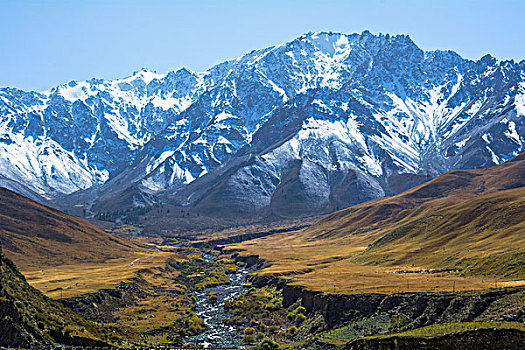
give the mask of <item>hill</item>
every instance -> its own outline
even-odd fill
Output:
[[[122,327],[102,326],[84,319],[59,303],[45,296],[36,289],[30,286],[11,260],[4,256],[0,245],[0,294],[0,346],[4,347],[39,348],[58,344],[95,347],[139,345],[131,343],[127,339],[139,339],[139,335]]]
[[[48,266],[87,262],[101,262],[111,259],[136,256],[134,255],[148,250],[128,240],[107,233],[83,220],[35,202],[6,189],[0,187],[0,241],[4,248],[4,253],[18,265],[23,268],[40,268],[44,266]]]
[[[371,291],[390,292],[402,290],[419,291],[473,289],[522,284],[525,274],[525,153],[502,164],[470,170],[455,170],[396,196],[366,202],[337,212],[294,234],[280,234],[226,247],[232,250],[242,250],[244,254],[257,254],[268,262],[262,274],[278,274],[288,276],[296,283],[318,290],[330,291],[335,288],[340,292],[364,292]]]

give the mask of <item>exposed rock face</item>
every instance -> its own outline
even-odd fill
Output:
[[[513,288],[489,291],[422,293],[380,294],[364,294],[346,295],[324,294],[317,292],[309,291],[297,286],[284,286],[283,291],[283,306],[288,307],[300,299],[302,304],[308,311],[321,313],[330,329],[342,324],[383,315],[390,319],[403,319],[397,331],[417,328],[436,323],[453,322],[462,322],[482,320],[487,321],[503,310],[498,310],[498,303],[504,303],[505,298],[515,297],[525,299],[525,288]],[[509,316],[509,320],[525,320],[525,312],[516,310],[516,315]]]
[[[521,308],[525,303],[525,287],[508,288],[484,291],[450,292],[435,292],[380,294],[376,293],[343,295],[339,294],[327,294],[320,292],[308,290],[300,286],[289,285],[286,280],[277,276],[253,274],[248,277],[248,281],[255,287],[274,286],[282,290],[283,298],[283,307],[287,308],[299,302],[310,313],[321,314],[329,330],[349,323],[368,319],[372,325],[383,324],[376,331],[403,331],[438,323],[455,322],[486,321],[525,321],[525,309]],[[258,264],[264,262],[256,254],[244,257],[238,255],[235,260]]]
[[[267,275],[253,275],[248,278],[253,287],[274,286],[283,291],[283,307],[302,305],[310,316],[309,320],[320,330],[328,330],[342,327],[345,339],[355,339],[347,343],[345,349],[359,350],[374,349],[522,349],[525,343],[525,332],[514,329],[477,329],[427,338],[412,336],[383,336],[376,338],[360,338],[383,334],[396,333],[441,323],[501,321],[525,322],[525,287],[508,288],[495,290],[455,292],[377,294],[355,294],[351,295],[329,294],[308,290],[299,286],[288,285],[286,280],[277,276]],[[306,341],[305,346],[318,349],[335,349],[336,347],[325,339],[314,337]]]
[[[360,34],[309,33],[282,45],[253,51],[239,58],[219,64],[200,74],[183,69],[163,75],[143,70],[127,78],[110,81],[95,79],[64,84],[46,92],[27,92],[11,88],[0,88],[0,184],[36,198],[58,198],[57,205],[82,204],[87,211],[103,212],[153,205],[160,202],[183,206],[190,212],[213,216],[248,216],[261,214],[291,217],[331,211],[364,201],[397,193],[452,169],[470,168],[503,162],[523,151],[525,128],[525,62],[499,61],[488,55],[477,61],[468,60],[451,51],[424,52],[407,36],[374,35],[366,31]]]
[[[60,300],[62,304],[82,316],[86,319],[91,321],[109,323],[117,322],[113,313],[120,308],[135,304],[137,298],[144,298],[146,293],[133,283],[121,282],[113,289],[102,289],[92,293],[88,293],[78,297]]]
[[[283,289],[287,286],[287,282],[283,279],[275,276],[269,275],[262,275],[252,274],[254,275],[249,275],[247,280],[251,283],[254,287],[259,288],[266,286],[274,286],[278,288],[279,289]],[[235,259],[240,261],[238,258]]]
[[[398,323],[398,327],[388,328],[389,331],[400,331],[417,328],[436,323],[503,320],[508,321],[525,321],[525,309],[515,309],[525,304],[525,287],[508,288],[485,291],[447,292],[431,292],[384,294],[373,293],[344,295],[340,294],[327,294],[320,292],[308,290],[301,286],[289,285],[287,281],[279,276],[254,274],[249,276],[247,280],[255,287],[274,286],[282,290],[283,298],[283,307],[287,308],[299,302],[309,312],[322,315],[329,329],[348,323],[366,319],[372,320],[377,317],[391,319]],[[238,256],[231,256],[236,260],[254,265],[264,263],[258,255]],[[521,301],[516,305],[515,300]]]

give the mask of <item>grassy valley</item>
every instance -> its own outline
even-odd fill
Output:
[[[240,251],[242,255],[258,255],[267,262],[260,274],[281,275],[292,283],[318,291],[344,293],[459,290],[479,289],[525,284],[525,207],[524,202],[525,156],[522,155],[501,165],[471,170],[453,171],[399,195],[371,201],[334,213],[306,228],[292,233],[280,234],[228,246],[231,251]]]
[[[16,271],[15,265],[5,257],[2,282],[6,311],[2,327],[19,338],[9,338],[8,344],[27,347],[35,343],[47,344],[137,346],[149,348],[162,344],[183,346],[206,341],[218,325],[224,328],[221,337],[232,337],[238,345],[266,348],[327,348],[369,349],[374,344],[406,343],[408,347],[430,340],[436,347],[505,336],[522,339],[525,316],[525,284],[524,188],[525,157],[521,156],[499,166],[451,172],[399,195],[360,204],[335,213],[308,226],[295,222],[280,226],[255,226],[187,237],[147,237],[140,227],[131,225],[109,226],[103,231],[85,221],[36,203],[3,189],[1,215],[5,223],[0,230],[0,236],[6,256],[13,259],[26,278]],[[231,281],[248,266],[253,270],[244,280]],[[217,322],[206,319],[206,309],[213,310],[210,317],[219,317]],[[7,326],[12,318],[18,322],[15,331]],[[242,288],[240,293],[229,294],[229,288]]]

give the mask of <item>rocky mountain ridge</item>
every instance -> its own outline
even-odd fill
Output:
[[[200,74],[183,69],[163,75],[143,69],[128,78],[111,81],[96,79],[65,84],[46,92],[27,92],[10,88],[0,89],[0,184],[36,197],[54,200],[58,203],[81,204],[95,212],[167,203],[206,215],[235,215],[239,213],[293,216],[332,211],[367,200],[395,194],[452,169],[471,168],[503,162],[523,151],[525,128],[525,62],[499,61],[489,54],[476,61],[464,59],[452,51],[423,51],[406,35],[375,35],[367,31],[360,34],[308,33],[288,43],[251,52],[239,58],[221,63]]]

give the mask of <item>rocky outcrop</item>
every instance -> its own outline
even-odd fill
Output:
[[[287,307],[299,301],[310,312],[321,313],[330,329],[349,322],[353,322],[383,314],[393,323],[399,323],[393,329],[401,330],[412,329],[436,323],[451,322],[467,322],[492,317],[489,312],[495,302],[506,297],[512,297],[525,298],[525,288],[521,287],[486,291],[424,293],[380,294],[359,294],[347,295],[325,294],[307,290],[298,286],[284,285],[283,290],[283,306]],[[514,315],[509,315],[509,320],[520,320],[525,319],[522,311]],[[277,286],[280,285],[267,276],[265,281]]]
[[[259,257],[261,256],[257,255],[251,255],[241,256],[237,254],[239,253],[235,253],[231,256],[235,261],[245,263],[247,267],[250,267],[263,264],[264,260]]]
[[[283,307],[287,308],[298,303],[304,307],[310,313],[316,313],[322,315],[329,329],[335,328],[344,324],[378,316],[388,319],[391,324],[387,329],[399,331],[417,328],[436,323],[480,321],[525,321],[525,310],[520,308],[525,302],[525,287],[517,287],[476,291],[454,292],[431,292],[383,294],[376,293],[343,295],[339,294],[330,294],[309,290],[303,287],[289,284],[289,281],[281,276],[253,274],[248,276],[247,280],[252,287],[259,288],[266,286],[273,286],[283,291]],[[236,253],[231,256],[237,261],[241,261],[250,266],[265,263],[258,255],[241,256]],[[512,300],[521,300],[520,306],[516,306]]]
[[[248,276],[247,280],[253,287],[257,288],[261,288],[265,286],[274,286],[278,288],[279,289],[283,289],[287,286],[287,282],[283,279],[275,276],[269,275],[260,275],[254,274]]]
[[[411,349],[426,350],[443,350],[447,349],[464,350],[478,349],[491,350],[498,350],[502,349],[511,350],[520,350],[525,348],[525,332],[512,329],[478,329],[476,330],[471,330],[429,338],[421,337],[396,336],[381,338],[358,339],[350,342],[345,346],[345,350],[407,350]]]
[[[134,304],[137,298],[144,298],[146,293],[139,288],[135,283],[130,283],[122,281],[113,289],[101,289],[96,292],[84,294],[80,296],[67,299],[59,300],[62,304],[91,321],[109,323],[117,321],[114,314],[119,308],[128,306]]]

